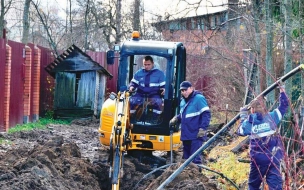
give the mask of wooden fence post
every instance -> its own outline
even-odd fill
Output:
[[[10,109],[9,111],[10,105],[10,93],[11,75],[11,62],[12,48],[8,45],[6,45],[6,54],[5,71],[5,80],[4,97],[4,127],[5,131],[8,131],[9,127],[9,115]]]

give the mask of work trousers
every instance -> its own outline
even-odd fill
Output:
[[[150,121],[153,119],[158,121],[159,118],[162,113],[163,109],[162,100],[159,96],[159,98],[146,98],[135,96],[134,97],[130,97],[130,105],[131,123],[132,123],[135,121],[140,121],[144,119],[146,121]]]
[[[249,190],[259,190],[264,176],[266,176],[266,181],[269,188],[269,190],[282,190],[282,186],[283,182],[282,180],[282,176],[280,172],[280,165],[281,164],[272,162],[269,164],[258,165],[253,161],[252,160],[250,166],[249,183],[248,181]]]
[[[203,142],[204,142],[203,139],[199,138],[200,139],[191,140],[187,140],[183,141],[183,159],[187,159],[202,146]],[[196,164],[202,164],[201,153],[197,155],[192,162]]]

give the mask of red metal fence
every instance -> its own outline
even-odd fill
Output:
[[[113,78],[111,79],[108,78],[107,80],[107,84],[106,91],[110,93],[111,92],[117,92],[116,85],[117,87],[118,71],[118,59],[115,59],[115,63],[112,65],[110,65],[106,64],[106,53],[104,52],[86,52],[93,60],[97,62],[106,69],[113,75]]]
[[[54,84],[54,80],[44,69],[48,64],[54,61],[54,57],[51,50],[43,47],[32,44],[25,45],[21,43],[10,41],[6,42],[6,40],[0,38],[0,117],[0,131],[6,131],[11,127],[24,123],[37,121],[40,116],[44,116],[49,111],[53,111]],[[94,61],[98,62],[102,66],[106,68],[109,72],[113,74],[113,79],[107,81],[107,87],[108,91],[116,91],[116,82],[118,67],[117,61],[114,65],[109,66],[105,64],[106,56],[105,52],[89,52],[88,55],[90,55]]]
[[[8,46],[12,47],[11,48],[11,69],[10,67],[11,74],[10,83],[6,87],[10,89],[9,113],[9,126],[6,126],[7,129],[10,126],[16,126],[14,125],[19,124],[23,123],[23,107],[24,109],[23,98],[28,95],[23,94],[23,90],[24,86],[23,86],[25,78],[25,58],[24,51],[25,45],[23,44],[11,41],[8,41]],[[5,68],[8,69],[10,68]]]
[[[118,90],[117,88],[118,72],[118,59],[115,59],[115,61],[113,65],[107,65],[107,69],[113,76],[114,77],[110,80],[109,78],[107,81],[107,91],[110,92],[115,92],[115,94]]]
[[[4,129],[5,123],[4,118],[5,104],[4,106],[5,92],[4,93],[5,86],[5,73],[6,53],[5,55],[6,49],[6,45],[5,40],[0,38],[0,131]]]
[[[41,50],[40,73],[40,103],[39,105],[40,115],[43,116],[49,111],[53,110],[54,86],[54,82],[55,84],[54,78],[49,75],[44,69],[48,64],[54,61],[54,56],[51,50],[40,46],[37,47]]]

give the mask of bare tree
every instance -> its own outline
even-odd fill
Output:
[[[104,49],[112,48],[114,44],[126,39],[127,35],[127,34],[131,33],[132,29],[132,24],[131,19],[133,15],[126,9],[117,10],[117,8],[121,7],[121,1],[111,0],[107,0],[109,1],[104,1],[103,3],[97,2],[95,2],[91,9],[91,14],[93,15],[95,24],[94,25],[95,29],[102,33],[102,41],[106,43],[108,47]],[[125,8],[128,5],[124,5]],[[123,13],[123,17],[121,16]]]
[[[30,42],[44,46],[48,46],[56,52],[60,49],[64,49],[68,47],[72,44],[75,44],[81,48],[95,50],[104,51],[112,47],[114,43],[118,43],[123,40],[129,37],[135,23],[140,30],[141,24],[140,19],[142,15],[140,7],[141,5],[141,1],[137,0],[136,17],[135,22],[133,22],[133,7],[130,12],[127,4],[122,6],[123,1],[119,0],[108,0],[104,1],[96,0],[67,0],[67,7],[64,9],[67,16],[60,17],[58,13],[60,9],[50,4],[45,5],[40,3],[40,0],[24,0],[22,7],[23,11],[19,8],[16,12],[24,17],[16,19],[12,19],[21,22],[12,27],[12,31],[19,32],[23,42],[25,43]],[[73,6],[71,5],[76,2],[79,6]],[[21,26],[22,21],[22,30],[16,28]],[[7,9],[1,9],[2,11]]]
[[[134,6],[133,21],[132,19],[133,25],[133,30],[138,31],[140,31],[140,8],[141,0],[134,0],[133,4]]]
[[[265,85],[269,86],[274,82],[273,77],[275,75],[273,67],[273,61],[272,57],[273,51],[273,26],[272,19],[273,21],[272,11],[273,1],[271,0],[266,0],[264,4],[265,8],[266,16],[265,14],[266,26],[266,72],[266,78],[267,84]],[[271,106],[275,101],[275,99],[274,92],[270,92],[268,95],[268,99],[267,100]]]
[[[73,29],[72,25],[73,27],[72,16],[72,1],[70,0],[68,0],[69,10],[68,14],[66,15],[70,15],[69,16],[67,20],[69,21],[70,31],[71,35],[73,33]]]
[[[256,57],[256,64],[258,65],[256,73],[257,77],[258,76],[262,75],[260,74],[261,62],[261,34],[259,26],[259,22],[261,18],[261,13],[262,5],[260,1],[254,1],[253,4],[253,16],[254,20],[255,36],[256,41],[255,42],[255,51],[257,56]],[[261,85],[260,78],[258,77],[256,79],[256,86],[255,93],[258,94],[261,92]]]
[[[116,44],[120,44],[121,40],[121,34],[122,36],[121,31],[121,0],[117,0],[116,11],[116,35],[115,42]]]
[[[29,13],[31,0],[25,0],[23,14],[23,30],[22,39],[22,43],[27,44],[29,40],[29,26],[30,28],[29,19]]]
[[[13,0],[10,0],[5,3],[5,0],[1,0],[0,4],[1,2],[0,9],[1,7],[0,16],[0,35],[1,39],[3,37],[3,33],[5,28],[3,27],[6,25],[5,16],[9,10],[12,4],[13,4]]]
[[[102,4],[97,2],[92,8],[92,11],[91,9],[96,25],[96,29],[101,30],[104,40],[109,48],[113,47],[114,41],[112,41],[112,38],[116,39],[114,30],[116,29],[115,24],[115,12],[116,8],[114,3],[111,3],[111,0],[109,0],[108,3],[104,3]]]
[[[299,31],[303,31],[303,24],[302,26],[303,18],[302,19],[303,11],[303,2],[301,1],[297,2],[299,3],[299,12],[298,17],[299,23],[298,28],[299,26]],[[300,41],[299,45],[300,63],[303,63],[304,46],[303,39],[303,33],[300,33],[299,37],[299,41]],[[301,85],[301,97],[304,97],[304,81],[302,78]],[[304,106],[304,102],[302,102],[303,105],[301,106]]]
[[[65,32],[66,30],[64,22],[59,16],[58,13],[58,9],[54,7],[46,8],[42,9],[41,6],[38,1],[34,2],[32,0],[32,4],[34,8],[32,19],[36,19],[32,27],[33,31],[32,33],[33,37],[32,43],[40,44],[41,45],[43,43],[47,43],[52,50],[54,51],[55,55],[58,55],[58,47],[61,43],[63,40],[66,34]],[[71,44],[66,45],[65,43],[65,46],[70,46]]]
[[[292,66],[292,42],[292,21],[291,17],[292,13],[292,9],[291,4],[292,6],[291,0],[284,0],[283,4],[284,22],[284,29],[283,27],[284,35],[284,49],[285,47],[284,56],[284,72],[285,74],[289,72],[291,70]],[[287,81],[286,84],[287,93],[288,93],[291,98],[291,93],[292,85],[290,81]]]
[[[90,0],[87,0],[86,4],[85,8],[86,6],[85,13],[85,21],[84,19],[85,25],[85,34],[84,47],[86,51],[88,48],[88,39],[89,27],[88,18],[90,10]]]

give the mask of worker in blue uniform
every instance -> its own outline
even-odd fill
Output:
[[[283,182],[282,179],[282,175],[280,171],[280,167],[284,154],[284,149],[282,141],[278,130],[278,126],[282,118],[288,109],[288,99],[286,95],[285,90],[283,85],[281,85],[280,90],[279,107],[270,112],[265,109],[265,103],[263,98],[255,99],[250,105],[251,113],[252,114],[248,115],[248,108],[244,107],[240,109],[240,125],[237,133],[242,136],[250,136],[250,158],[251,156],[250,171],[248,185],[249,190],[258,190],[261,184],[264,177],[266,177],[266,181],[270,190],[281,190]]]
[[[203,142],[207,140],[206,133],[208,127],[210,123],[211,117],[211,112],[208,105],[206,98],[198,91],[193,89],[191,82],[187,81],[183,81],[180,85],[180,89],[182,97],[180,104],[180,113],[176,116],[173,117],[170,121],[170,125],[175,125],[180,122],[181,126],[181,140],[183,143],[183,159],[187,159],[202,146]],[[196,164],[202,164],[202,160],[201,155],[197,155],[192,162]]]
[[[154,62],[152,57],[148,55],[144,57],[143,62],[143,68],[137,71],[131,81],[129,85],[129,91],[133,93],[136,89],[136,93],[130,98],[130,106],[131,122],[137,117],[138,120],[142,119],[143,114],[145,109],[148,109],[147,105],[150,105],[149,109],[153,114],[153,118],[155,119],[159,118],[160,114],[161,114],[163,109],[161,96],[165,94],[165,76],[163,72],[154,66]]]

